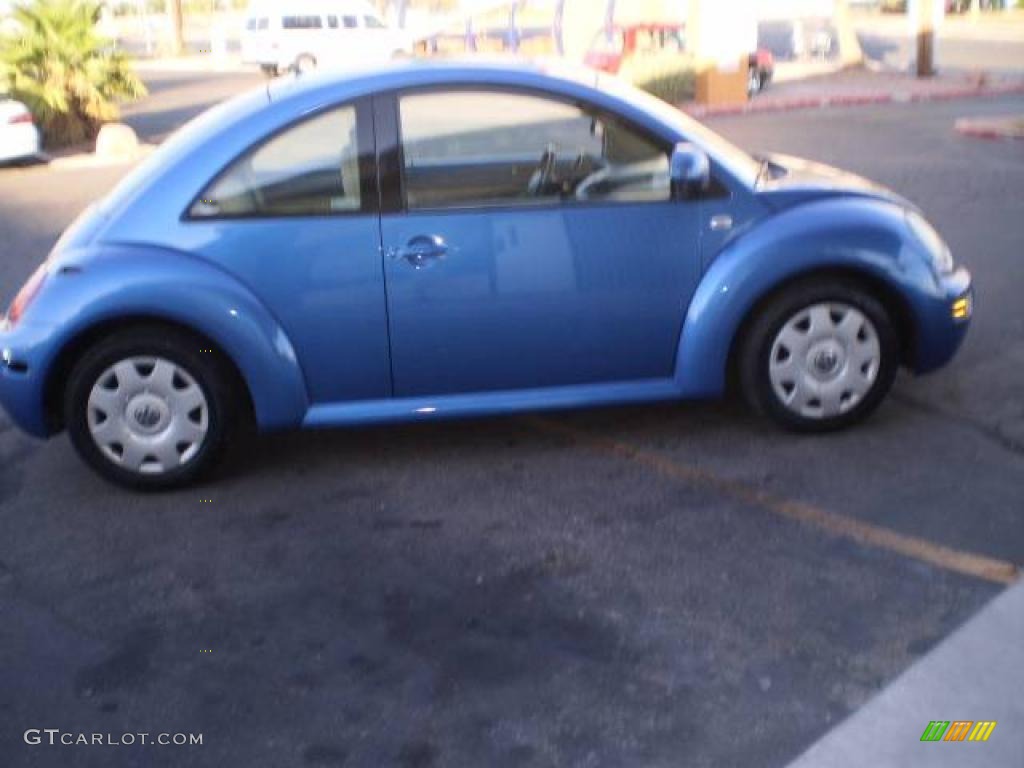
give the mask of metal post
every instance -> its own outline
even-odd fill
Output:
[[[557,54],[560,56],[565,56],[564,23],[565,0],[557,0],[555,8],[553,26],[553,35],[555,42]]]
[[[917,64],[916,71],[919,78],[930,77],[935,74],[934,63],[934,0],[917,0]]]

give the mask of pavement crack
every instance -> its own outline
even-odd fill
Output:
[[[929,415],[939,416],[969,429],[998,447],[1018,457],[1024,458],[1024,442],[1011,436],[1005,434],[997,428],[976,420],[966,415],[947,410],[930,402],[903,393],[891,392],[890,396],[892,400],[910,408]]]

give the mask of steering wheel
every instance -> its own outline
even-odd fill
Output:
[[[556,174],[557,164],[557,157],[554,144],[549,144],[542,155],[537,169],[531,177],[528,188],[528,195],[536,197],[549,195],[552,188],[557,186]]]

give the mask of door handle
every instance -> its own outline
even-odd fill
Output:
[[[392,249],[390,253],[391,258],[396,259],[400,258],[405,260],[415,268],[423,268],[431,262],[444,258],[448,254],[449,250],[442,237],[435,235],[421,235],[412,238],[405,246]]]

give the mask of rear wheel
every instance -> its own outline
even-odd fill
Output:
[[[84,460],[108,480],[137,489],[163,489],[189,484],[211,469],[222,455],[232,418],[229,374],[217,354],[189,335],[160,327],[142,327],[115,333],[88,350],[73,367],[65,393],[65,415],[71,441]]]
[[[848,426],[868,416],[880,403],[892,385],[898,366],[898,343],[892,321],[884,306],[862,287],[839,280],[811,280],[792,287],[768,303],[753,320],[740,349],[739,367],[744,394],[749,403],[787,428],[803,431],[828,431]]]
[[[307,74],[313,72],[317,67],[317,61],[311,54],[301,54],[295,61],[292,67],[296,74]]]

